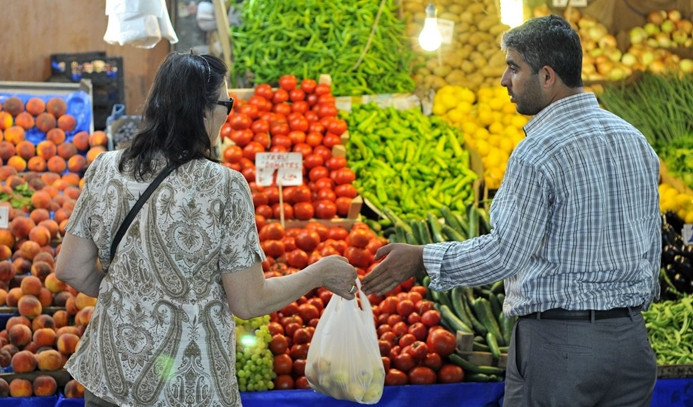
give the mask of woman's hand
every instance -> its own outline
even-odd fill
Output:
[[[392,290],[399,284],[413,276],[419,271],[424,270],[423,259],[423,250],[424,246],[420,246],[398,243],[393,243],[379,248],[374,259],[378,260],[384,257],[384,260],[380,263],[368,274],[362,279],[362,288],[364,293],[368,294],[372,293],[383,294]]]
[[[355,288],[355,281],[357,277],[357,273],[354,267],[348,263],[347,258],[337,255],[330,255],[322,258],[310,266],[316,268],[317,273],[322,277],[321,286],[346,299],[354,299],[356,290]]]

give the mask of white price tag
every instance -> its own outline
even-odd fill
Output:
[[[682,229],[682,235],[683,239],[686,244],[693,244],[693,224],[685,224]]]
[[[291,153],[256,153],[256,183],[261,186],[270,186],[275,180],[275,172],[276,174],[276,184],[284,186],[293,186],[302,184],[302,154],[293,152]]]
[[[0,228],[8,228],[9,224],[9,207],[7,206],[0,206]]]
[[[449,44],[453,42],[453,38],[455,22],[451,20],[443,19],[438,18],[437,21],[437,26],[439,31],[441,35],[441,40],[442,44]]]
[[[552,3],[554,7],[567,7],[569,2],[571,6],[576,7],[586,7],[587,5],[587,0],[553,0],[553,3]]]

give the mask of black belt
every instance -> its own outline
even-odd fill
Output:
[[[587,321],[626,317],[630,317],[641,310],[642,306],[636,306],[632,307],[616,308],[606,310],[567,310],[559,308],[546,310],[548,311],[530,313],[519,317],[523,319],[538,319],[561,320],[582,320]]]

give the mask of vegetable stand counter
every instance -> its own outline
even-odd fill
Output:
[[[411,405],[423,407],[445,405],[471,407],[501,407],[504,382],[494,383],[468,383],[423,385],[391,386],[385,387],[382,399],[374,406],[387,407],[398,407]],[[243,407],[347,407],[360,406],[356,403],[338,400],[309,390],[276,390],[263,392],[246,392],[241,394]],[[693,378],[681,378],[677,379],[659,379],[656,385],[651,407],[684,407],[693,406]],[[4,407],[80,407],[84,405],[83,399],[68,399],[61,396],[49,397],[13,398],[0,398],[0,405]]]

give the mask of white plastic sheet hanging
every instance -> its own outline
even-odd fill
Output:
[[[162,38],[168,39],[172,45],[178,42],[178,38],[173,28],[166,5],[165,0],[107,0],[105,13],[108,17],[108,23],[104,39],[109,44],[130,45],[140,48],[152,49]]]

